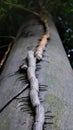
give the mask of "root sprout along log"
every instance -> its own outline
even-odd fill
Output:
[[[44,25],[46,29],[46,32],[39,43],[39,45],[36,50],[35,53],[35,55],[36,59],[41,60],[42,60],[43,51],[44,51],[48,42],[48,39],[50,39],[50,35],[49,28],[47,21],[43,20]]]
[[[28,61],[28,66],[27,73],[28,79],[30,83],[30,98],[33,108],[34,106],[35,114],[35,121],[33,126],[33,130],[42,130],[43,129],[44,119],[44,108],[40,103],[39,97],[38,92],[39,94],[39,84],[35,74],[36,66],[36,58],[34,56],[34,52],[32,51],[28,51],[27,57]]]
[[[34,56],[34,52],[32,51],[28,51],[27,57],[28,61],[28,66],[27,73],[28,79],[30,83],[30,96],[31,102],[33,106],[34,107],[39,105],[40,103],[38,95],[39,90],[39,86],[38,81],[35,74],[36,64],[36,58]]]
[[[38,91],[37,93],[36,89],[32,89],[31,91],[30,89],[30,99],[33,106],[33,107],[37,107],[41,104],[40,103],[38,95]]]
[[[44,108],[41,104],[39,98],[39,94],[38,96],[39,92],[39,87],[38,78],[37,80],[35,72],[36,68],[36,60],[41,60],[43,55],[43,51],[44,51],[48,42],[48,40],[50,37],[49,27],[47,21],[46,22],[43,18],[44,27],[45,25],[46,32],[43,36],[40,42],[38,47],[37,48],[35,52],[31,50],[27,52],[29,53],[27,55],[28,65],[22,64],[24,65],[20,66],[20,69],[27,69],[27,73],[28,79],[30,83],[30,98],[33,108],[34,106],[35,114],[35,121],[33,126],[33,130],[43,130],[44,120],[45,117]]]
[[[42,59],[43,51],[44,51],[48,41],[49,37],[50,39],[50,34],[51,33],[47,32],[46,33],[43,37],[39,44],[39,45],[36,50],[35,55],[36,59],[41,60]]]
[[[27,55],[28,61],[28,66],[33,68],[35,71],[36,67],[36,58],[34,56],[34,52],[32,51],[28,51]]]
[[[35,114],[36,112],[35,118],[35,122],[33,128],[33,130],[43,130],[44,119],[45,115],[44,110],[44,108],[41,104],[35,108]]]

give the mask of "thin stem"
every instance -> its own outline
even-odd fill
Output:
[[[0,46],[0,49],[3,48],[7,47],[8,45],[7,43],[6,45]]]
[[[5,4],[10,5],[14,7],[22,9],[28,12],[32,13],[37,16],[40,16],[39,13],[36,12],[30,9],[26,8],[23,6],[19,4],[14,4],[6,2],[4,2]]]
[[[0,38],[10,38],[14,40],[15,40],[16,37],[12,36],[0,36]]]

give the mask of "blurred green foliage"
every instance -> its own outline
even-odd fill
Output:
[[[63,42],[64,46],[67,52],[68,50],[73,48],[73,0],[0,0],[0,47],[7,45],[12,39],[14,39],[17,33],[19,28],[23,23],[26,18],[26,16],[30,14],[31,13],[37,16],[39,16],[39,13],[40,7],[45,10],[45,11],[48,17],[49,12],[50,13],[52,14],[57,27]]]

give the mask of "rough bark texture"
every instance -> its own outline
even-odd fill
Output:
[[[43,105],[45,109],[45,120],[44,129],[49,130],[73,130],[73,72],[66,55],[60,39],[57,31],[50,17],[49,20],[49,24],[51,35],[51,39],[48,44],[44,53],[44,55],[43,60],[39,63],[37,64],[37,68],[36,73],[39,81],[40,87],[40,92],[39,94],[40,100]],[[39,39],[43,37],[42,36],[44,33],[43,26],[39,23],[37,19],[31,17],[30,21],[29,22],[29,17],[23,28],[21,32],[21,36],[19,35],[14,45],[5,65],[4,69],[0,78],[0,109],[14,96],[25,86],[26,82],[28,82],[26,76],[26,72],[21,74],[18,70],[21,63],[24,63],[24,59],[27,55],[27,51],[35,48],[39,42]],[[29,96],[29,88],[28,88],[19,96],[8,105],[0,114],[0,130],[27,130],[31,130],[34,120],[34,114],[32,109],[33,109],[30,103]]]

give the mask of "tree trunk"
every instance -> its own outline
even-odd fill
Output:
[[[23,28],[20,30],[10,54],[7,60],[0,78],[0,130],[31,130],[33,125],[34,120],[34,116],[35,114],[29,98],[29,87],[22,93],[18,95],[17,94],[27,86],[24,86],[28,83],[27,78],[26,72],[22,72],[18,71],[21,64],[25,62],[26,65],[26,63],[25,59],[27,55],[27,51],[32,49],[33,50],[35,49],[39,42],[39,41],[44,33],[44,29],[42,24],[38,21],[38,19],[34,17],[29,17],[31,18],[27,18],[26,22],[24,24]],[[50,16],[49,19],[49,25],[51,33],[51,38],[48,42],[48,44],[44,53],[43,60],[38,63],[37,66],[36,74],[39,81],[40,89],[39,95],[41,103],[44,107],[45,111],[45,119],[44,126],[43,126],[45,130],[73,130],[73,73],[72,69],[68,60],[57,31],[55,26]]]

